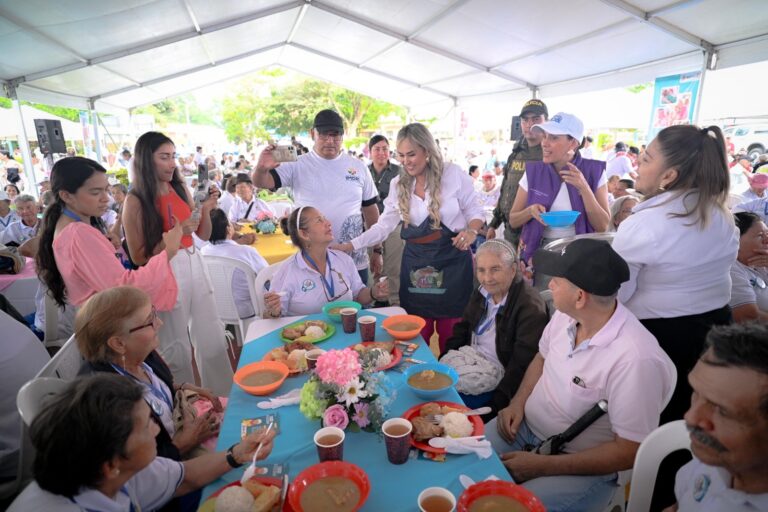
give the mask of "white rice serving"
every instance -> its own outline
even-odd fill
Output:
[[[443,429],[447,437],[457,438],[462,437],[467,437],[472,435],[474,429],[473,425],[466,415],[458,412],[450,412],[445,414],[440,425]]]
[[[226,487],[216,498],[215,505],[215,512],[249,512],[254,502],[253,495],[247,490],[239,486]]]

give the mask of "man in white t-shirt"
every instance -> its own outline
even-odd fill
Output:
[[[684,418],[690,433],[693,460],[681,468],[676,477],[675,490],[677,503],[664,512],[746,512],[768,510],[768,389],[768,327],[763,322],[714,327],[707,335],[705,351],[689,375],[689,380],[693,389],[691,405]]]
[[[615,146],[615,156],[607,161],[606,166],[606,175],[609,179],[612,175],[617,175],[621,178],[630,178],[634,172],[632,162],[627,154],[628,148],[626,144],[622,142],[618,142]]]
[[[318,208],[332,223],[335,244],[346,242],[363,233],[363,222],[367,229],[378,221],[379,213],[377,205],[378,198],[377,191],[370,173],[363,162],[341,151],[344,130],[342,118],[334,110],[323,110],[316,115],[310,134],[314,142],[313,150],[308,154],[300,156],[296,162],[277,163],[272,154],[275,145],[268,145],[261,154],[253,176],[256,187],[274,189],[286,186],[292,188],[296,207],[311,206]],[[363,283],[367,283],[369,259],[365,248],[351,253]],[[383,265],[379,247],[375,247],[371,257],[371,266],[375,273]]]

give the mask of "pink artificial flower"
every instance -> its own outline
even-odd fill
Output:
[[[369,404],[364,402],[359,402],[354,404],[354,408],[355,412],[352,418],[355,423],[361,428],[367,427],[370,423],[368,416]]]
[[[321,355],[317,360],[315,371],[321,382],[335,384],[343,388],[354,379],[359,376],[362,371],[362,367],[360,363],[358,353],[351,349],[347,348],[342,350],[331,350]]]
[[[323,415],[323,427],[336,427],[345,430],[349,423],[349,417],[346,411],[342,405],[337,404],[327,408]]]

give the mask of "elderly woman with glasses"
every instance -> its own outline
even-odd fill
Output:
[[[610,208],[611,218],[609,229],[610,231],[614,231],[618,230],[620,224],[628,218],[632,213],[633,208],[639,204],[640,199],[633,195],[628,195],[617,198],[612,204]]]
[[[44,511],[69,512],[179,510],[168,503],[175,496],[187,495],[251,460],[259,445],[258,459],[263,460],[272,452],[274,433],[254,432],[224,451],[207,454],[185,462],[178,462],[158,455],[154,439],[158,429],[144,387],[133,380],[115,375],[99,374],[74,380],[45,404],[30,426],[30,436],[35,456],[33,465],[34,479],[9,507],[9,512]]]
[[[529,364],[538,351],[539,340],[549,319],[544,302],[537,291],[525,282],[516,270],[516,254],[510,242],[500,239],[491,239],[479,246],[476,255],[476,276],[480,286],[472,292],[460,322],[454,326],[452,335],[446,342],[448,352],[440,361],[456,368],[460,375],[458,390],[467,404],[475,407],[490,405],[495,413],[507,406],[519,387]],[[489,366],[496,370],[491,372],[485,371]]]
[[[346,253],[328,248],[334,240],[331,222],[315,207],[305,206],[297,209],[288,217],[281,220],[281,230],[289,235],[294,245],[300,249],[298,253],[284,262],[271,281],[270,290],[264,297],[266,309],[265,317],[272,317],[313,314],[319,312],[325,304],[339,300],[354,300],[362,304],[367,304],[377,300],[386,300],[389,294],[387,281],[378,282],[372,287],[366,287],[360,278],[353,259]]]
[[[120,286],[100,292],[92,296],[78,311],[75,322],[75,334],[79,349],[85,360],[80,374],[107,372],[126,376],[143,387],[152,410],[152,419],[160,425],[156,438],[158,455],[172,459],[179,460],[189,454],[205,441],[218,433],[220,423],[215,413],[223,411],[221,403],[209,390],[187,383],[174,383],[170,370],[156,351],[159,344],[157,333],[162,323],[148,295],[140,289],[129,286]],[[207,413],[192,417],[185,417],[180,427],[176,426],[173,416],[177,390],[190,391],[211,402],[212,406]]]

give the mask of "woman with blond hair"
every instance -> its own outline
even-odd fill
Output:
[[[457,165],[444,162],[441,153],[430,132],[421,123],[413,123],[402,128],[397,135],[396,149],[404,171],[391,182],[389,195],[384,202],[384,211],[376,224],[363,234],[340,246],[342,250],[350,251],[379,244],[402,222],[401,237],[406,241],[400,272],[400,305],[409,313],[424,317],[427,323],[421,334],[428,343],[436,328],[439,337],[440,353],[444,353],[446,341],[451,334],[454,324],[459,321],[473,289],[472,257],[469,250],[485,220],[485,215],[474,187],[472,178]]]

